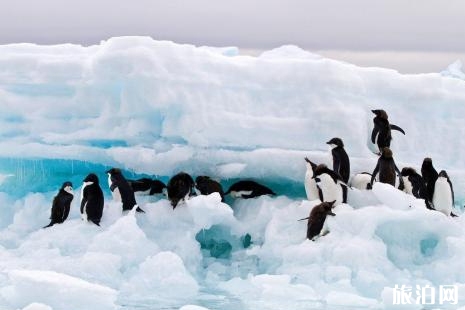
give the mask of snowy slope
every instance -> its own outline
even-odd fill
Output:
[[[405,129],[406,136],[394,131],[392,147],[397,165],[419,168],[424,157],[432,157],[437,170],[446,169],[453,181],[459,210],[465,197],[465,162],[462,153],[464,142],[465,83],[458,62],[440,74],[404,75],[389,69],[360,67],[314,55],[291,45],[266,52],[259,57],[241,56],[236,48],[195,47],[141,37],[120,37],[89,47],[71,45],[43,46],[24,44],[0,46],[0,247],[0,309],[195,309],[258,309],[392,309],[392,290],[395,285],[458,285],[459,303],[446,309],[465,307],[465,273],[461,263],[465,253],[465,217],[451,218],[425,209],[422,202],[378,183],[371,192],[349,191],[349,203],[336,207],[336,217],[329,219],[330,234],[313,243],[305,239],[306,223],[296,221],[307,215],[317,202],[304,200],[305,155],[317,162],[331,163],[326,141],[337,136],[343,139],[352,164],[352,173],[373,170],[377,158],[370,140],[374,108],[386,109],[391,122]],[[104,182],[104,171],[111,166],[124,167],[126,176],[155,175],[165,179],[182,169],[194,175],[207,174],[222,180],[224,186],[239,178],[252,177],[272,187],[280,195],[244,201],[229,199],[221,204],[219,196],[196,197],[174,212],[164,198],[137,197],[147,214],[121,214],[119,204],[111,201],[108,188],[104,187],[106,199],[102,228],[84,224],[78,215],[79,194],[75,196],[69,221],[45,230],[53,196],[63,181],[71,180],[78,189],[85,174],[95,171]],[[245,247],[248,234],[252,243]],[[416,304],[407,309],[422,309]]]

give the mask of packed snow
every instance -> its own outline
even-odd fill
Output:
[[[431,157],[437,170],[447,170],[455,189],[455,212],[461,216],[465,197],[465,172],[464,147],[465,84],[459,61],[440,73],[406,75],[384,68],[364,68],[312,54],[295,46],[284,46],[255,57],[241,55],[237,48],[196,47],[142,37],[118,37],[87,47],[72,45],[43,46],[20,44],[0,46],[0,262],[0,308],[13,310],[108,309],[423,309],[412,300],[410,305],[393,305],[395,285],[439,287],[454,284],[458,290],[457,304],[436,305],[438,309],[465,309],[465,270],[461,264],[465,253],[465,216],[451,217],[426,209],[424,202],[385,184],[375,183],[372,190],[349,189],[347,204],[339,204],[326,222],[330,232],[314,242],[306,239],[307,222],[297,220],[306,217],[319,200],[307,200],[304,187],[307,157],[316,163],[332,164],[326,141],[340,136],[351,161],[351,175],[375,169],[377,147],[371,143],[372,109],[386,109],[391,122],[405,129],[406,136],[394,131],[391,147],[398,167],[412,166],[419,172],[424,157]],[[208,175],[221,182],[225,190],[238,179],[252,179],[270,187],[278,196],[235,200],[228,196],[224,203],[218,194],[193,197],[174,210],[164,195],[135,197],[146,213],[122,213],[120,203],[112,200],[104,172],[110,167],[121,167],[126,178],[155,177],[165,181],[180,170],[194,175]],[[79,210],[79,191],[83,178],[92,171],[98,175],[106,198],[101,227],[81,221]],[[51,201],[64,181],[73,181],[75,194],[68,221],[42,230],[49,221]]]

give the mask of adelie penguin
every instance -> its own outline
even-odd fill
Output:
[[[315,170],[315,174],[314,178],[317,184],[319,191],[319,197],[322,202],[327,201],[333,201],[334,199],[336,205],[347,202],[347,184],[342,180],[341,176],[330,169],[324,164],[319,164]]]
[[[357,189],[362,190],[366,190],[370,188],[372,174],[367,172],[356,173],[351,179],[350,182],[350,186]]]
[[[438,175],[438,177],[435,183],[433,198],[432,202],[435,210],[443,213],[447,216],[451,215],[454,216],[452,213],[452,209],[454,205],[454,193],[452,184],[446,172],[447,171],[442,170]]]
[[[188,174],[184,172],[180,172],[174,176],[170,179],[167,185],[168,198],[170,201],[173,209],[177,207],[179,203],[184,202],[192,195],[194,194],[194,186],[195,184],[193,178]]]
[[[381,153],[384,147],[390,147],[390,145],[392,138],[391,134],[391,130],[395,130],[399,131],[405,135],[405,133],[403,129],[396,125],[389,123],[387,113],[383,110],[380,109],[371,111],[376,115],[373,120],[374,124],[374,127],[372,131],[371,138],[372,143],[377,144],[379,150]]]
[[[99,184],[99,180],[96,174],[91,173],[84,179],[83,184],[81,190],[81,197],[80,212],[83,220],[94,223],[100,227],[100,221],[102,217],[104,205],[104,196]]]
[[[426,200],[426,188],[425,183],[421,175],[416,172],[414,168],[408,167],[404,167],[401,172],[401,176],[403,180],[403,187],[398,188],[408,194],[412,195],[417,198],[424,199]]]
[[[214,180],[207,176],[198,176],[195,181],[195,187],[199,190],[202,195],[208,195],[217,192],[219,193],[221,197],[221,201],[224,201],[224,192],[222,187],[220,183]]]
[[[335,201],[330,202],[323,202],[312,209],[309,216],[299,220],[304,220],[308,219],[307,228],[307,239],[314,241],[319,237],[326,235],[329,231],[323,229],[326,218],[328,215],[333,216],[337,215],[331,210],[335,207]]]
[[[392,151],[387,147],[383,147],[381,155],[379,158],[376,166],[372,174],[370,184],[370,188],[371,188],[376,177],[379,172],[379,179],[378,177],[379,182],[389,184],[395,187],[396,176],[397,178],[396,172],[400,176],[401,174],[394,161]],[[400,186],[403,187],[403,179],[399,177]]]
[[[254,181],[248,180],[242,180],[244,181],[239,181],[230,186],[228,190],[225,195],[231,194],[230,195],[235,198],[241,198],[246,199],[253,198],[264,195],[268,195],[275,196],[276,194],[269,188],[265,186]]]
[[[434,209],[433,204],[433,197],[435,186],[436,181],[438,177],[438,173],[434,167],[432,161],[432,159],[427,157],[428,158],[424,158],[421,169],[421,174],[425,183],[426,189],[426,207],[429,209]]]
[[[62,223],[66,220],[69,214],[70,210],[70,206],[74,196],[73,190],[72,183],[68,181],[63,183],[58,193],[54,198],[52,204],[51,214],[50,218],[51,222],[46,226],[44,228],[52,226],[55,224]]]
[[[117,168],[112,168],[106,172],[108,176],[108,181],[110,190],[112,193],[114,200],[122,202],[122,210],[127,211],[132,210],[136,205],[136,211],[144,213],[144,212],[137,204],[135,197],[134,192],[129,184],[125,178],[122,174],[121,170]]]
[[[306,171],[304,184],[307,197],[308,200],[310,201],[314,200],[319,199],[320,196],[318,187],[314,178],[317,165],[309,160],[306,156],[305,158],[306,166]]]
[[[350,163],[349,158],[344,148],[343,141],[339,138],[335,137],[325,143],[331,147],[331,151],[333,162],[333,171],[340,175],[345,183],[349,182],[350,172]]]
[[[166,194],[166,185],[162,182],[158,180],[154,179],[146,178],[140,178],[142,179],[132,180],[127,180],[132,189],[134,193],[139,192],[143,194],[150,195],[162,194]]]

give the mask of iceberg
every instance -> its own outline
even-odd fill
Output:
[[[416,288],[431,287],[437,291],[436,306],[446,309],[465,308],[465,272],[461,258],[465,256],[465,218],[461,216],[465,197],[465,161],[461,152],[464,139],[465,85],[459,63],[450,66],[448,72],[406,75],[385,68],[364,68],[320,56],[291,45],[279,47],[255,57],[242,55],[237,47],[200,47],[143,37],[114,37],[93,46],[14,44],[0,46],[0,252],[0,309],[92,309],[322,309],[423,309],[415,300]],[[349,190],[347,203],[335,207],[336,216],[326,219],[330,233],[314,242],[306,239],[306,223],[297,220],[307,216],[318,201],[307,201],[304,188],[305,156],[317,163],[332,164],[326,141],[333,137],[341,137],[351,161],[351,173],[371,172],[377,163],[376,148],[371,142],[372,109],[386,109],[390,120],[404,129],[406,136],[393,132],[392,150],[398,167],[412,166],[419,171],[424,157],[431,157],[437,170],[447,170],[455,188],[456,218],[425,209],[423,202],[386,184],[375,184],[372,191]],[[278,196],[221,201],[219,194],[193,197],[174,210],[163,196],[136,196],[146,214],[122,213],[120,204],[112,200],[108,187],[102,185],[105,196],[104,213],[100,227],[82,222],[79,212],[79,189],[85,176],[92,171],[104,181],[109,167],[120,167],[127,178],[152,177],[167,182],[171,176],[182,170],[194,176],[206,174],[219,181],[225,189],[239,179],[253,179],[270,187]],[[73,181],[75,195],[68,220],[46,229],[52,200],[63,181]],[[396,287],[411,287],[412,298],[408,305],[395,305]],[[439,293],[443,286],[456,288],[456,300],[439,305]]]

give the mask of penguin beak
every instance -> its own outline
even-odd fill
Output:
[[[331,212],[328,213],[328,215],[335,216],[337,215],[331,211]]]

